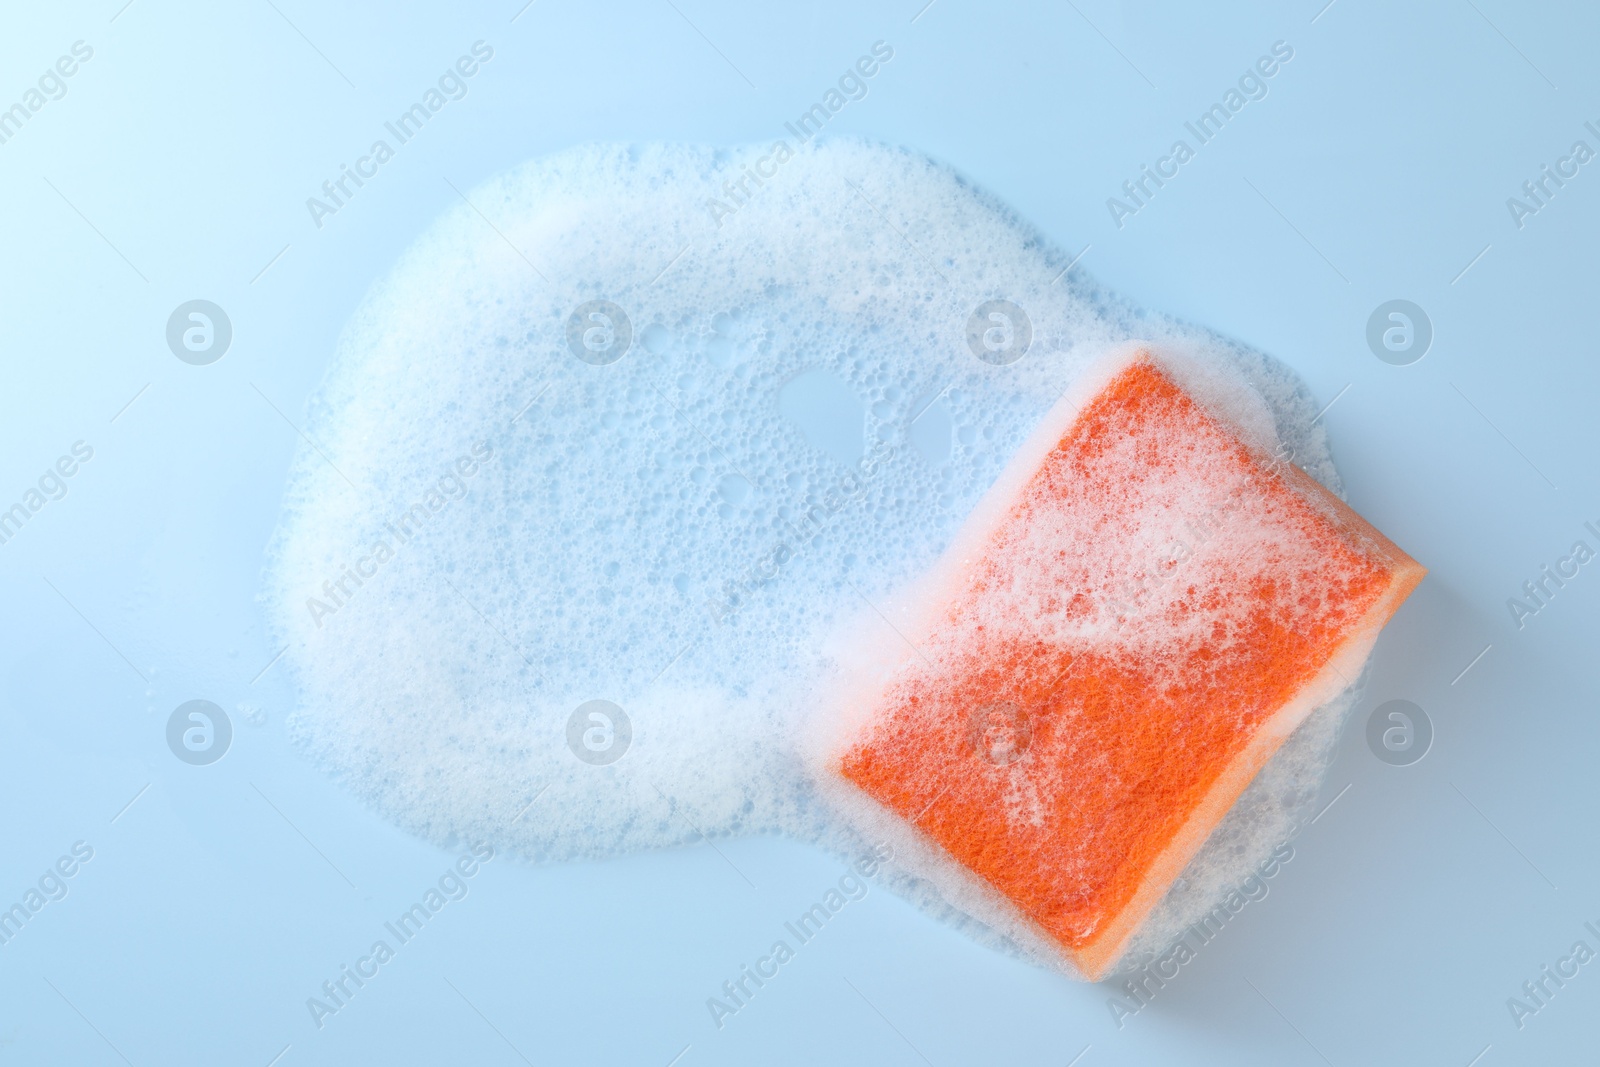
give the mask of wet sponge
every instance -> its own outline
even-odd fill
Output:
[[[1135,347],[1110,358],[1081,378],[1019,451],[929,578],[873,620],[890,642],[842,686],[822,756],[832,792],[869,835],[889,838],[948,901],[1077,976],[1101,977],[1254,776],[1301,721],[1355,680],[1379,630],[1426,571],[1210,397],[1201,372]]]

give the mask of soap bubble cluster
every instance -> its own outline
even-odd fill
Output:
[[[1098,354],[1134,336],[1180,347],[1247,380],[1274,434],[1313,476],[1336,488],[1322,430],[1304,388],[1278,364],[1206,333],[1140,310],[1099,288],[1035,231],[948,168],[906,150],[838,140],[808,146],[731,217],[711,214],[705,204],[752,152],[664,144],[579,147],[493,177],[443,214],[369,293],[341,337],[329,372],[308,406],[307,445],[296,457],[270,556],[265,601],[298,692],[290,727],[307,750],[382,814],[432,841],[487,840],[535,859],[601,856],[731,834],[777,831],[847,849],[856,843],[810,785],[796,751],[830,632],[929,568],[1040,417]],[[1319,778],[1338,716],[1320,713],[1264,772],[1239,808],[1253,822],[1220,830],[1222,873],[1257,862],[1300,816]],[[627,722],[626,750],[615,758],[578,758],[568,731],[597,751]],[[595,720],[574,713],[594,700],[620,711]],[[899,888],[938,909],[938,900],[907,877]]]

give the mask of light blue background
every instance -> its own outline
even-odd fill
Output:
[[[1504,603],[1598,519],[1593,306],[1600,164],[1591,164],[1519,231],[1504,202],[1600,119],[1593,59],[1600,13],[1587,5],[1467,1],[1198,5],[1082,0],[1066,5],[811,3],[775,10],[711,1],[453,3],[450,13],[280,0],[8,5],[0,38],[0,101],[9,104],[79,38],[95,56],[0,152],[1,506],[8,506],[79,438],[96,450],[69,488],[0,549],[0,801],[5,808],[0,898],[9,903],[80,838],[96,855],[0,954],[0,1062],[93,1064],[574,1063],[678,1063],[1111,1064],[1542,1064],[1593,1056],[1600,1015],[1600,963],[1588,966],[1519,1032],[1504,1002],[1600,920],[1594,703],[1597,575],[1591,565],[1520,631]],[[1388,629],[1323,796],[1337,802],[1296,842],[1296,858],[1197,961],[1119,1031],[1102,987],[1077,985],[977,946],[879,889],[846,910],[719,1033],[703,1004],[839,875],[835,858],[777,839],[744,840],[595,864],[533,868],[499,857],[320,1032],[304,1005],[452,860],[390,828],[299,757],[283,735],[292,697],[272,658],[254,596],[303,404],[365,289],[461,189],[529,157],[589,139],[770,140],[879,38],[896,57],[829,127],[925,149],[998,194],[1111,288],[1256,345],[1297,368],[1321,400],[1352,503],[1433,571]],[[320,232],[303,201],[480,37],[496,58]],[[1296,55],[1253,102],[1121,231],[1104,204],[1279,39]],[[1362,739],[1369,710],[1396,696],[1421,704],[1438,732],[1430,755],[1410,768],[1380,764]],[[162,334],[172,308],[199,296],[228,309],[236,337],[222,362],[198,369],[172,358]],[[169,711],[200,696],[233,715],[233,750],[211,768],[180,764],[162,739]],[[1386,366],[1364,344],[1367,314],[1395,296],[1424,306],[1437,333],[1417,365]],[[264,727],[245,722],[241,701],[264,709]]]

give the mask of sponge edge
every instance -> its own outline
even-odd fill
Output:
[[[1098,979],[1112,968],[1273,753],[1321,706],[1317,731],[1325,740],[1358,677],[1379,629],[1426,572],[1293,464],[1265,404],[1236,373],[1144,344],[1127,344],[1083,374],[1022,445],[936,567],[889,603],[841,631],[834,652],[842,665],[810,739],[809,758],[822,790],[865,837],[891,845],[903,867],[944,901],[1028,953],[1076,977]],[[1117,657],[1161,663],[1154,680],[1186,685],[1183,671],[1213,658],[1250,660],[1249,629],[1227,634],[1228,610],[1192,610],[1204,601],[1215,608],[1240,584],[1302,581],[1294,596],[1310,595],[1337,623],[1316,649],[1302,649],[1291,677],[1269,679],[1278,688],[1254,710],[1232,688],[1189,687],[1192,721],[1100,722],[1100,730],[1208,732],[1195,754],[1209,769],[1176,774],[1150,764],[1119,766],[1092,730],[1075,738],[1055,721],[1084,710],[1055,702],[1055,680],[1037,677],[1003,694],[1046,709],[1033,728],[1032,764],[950,754],[953,719],[979,693],[1012,686],[983,657],[1008,633],[1033,647],[1000,673],[1097,662],[1115,674]],[[1227,501],[1240,488],[1205,476],[1209,457],[1200,449],[1158,475],[1112,483],[1122,499],[1110,513],[1042,513],[1018,522],[1019,501],[1037,492],[1042,469],[1112,383],[1139,366],[1152,370],[1199,420],[1187,426],[1145,426],[1124,461],[1154,447],[1164,456],[1192,449],[1195,430],[1219,454],[1239,456],[1298,516],[1286,525],[1276,499],[1264,510]],[[1185,513],[1238,509],[1207,557],[1198,548],[1184,580],[1189,602],[1169,591],[1104,608],[1105,592],[1117,576],[1137,572]],[[1354,569],[1352,583],[1318,582],[1315,553],[1333,544]],[[1079,608],[1051,597],[1071,588],[1085,590],[1097,606]],[[1294,523],[1309,523],[1326,542],[1298,544]],[[1014,579],[1019,569],[1046,571],[1042,584]],[[968,674],[952,688],[939,678],[941,669]]]

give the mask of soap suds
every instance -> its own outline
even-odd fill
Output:
[[[1316,479],[1338,491],[1322,428],[1306,390],[1282,365],[1209,334],[1133,307],[1096,286],[1026,224],[947,168],[907,151],[851,141],[810,147],[718,229],[704,204],[752,152],[668,145],[584,146],[491,178],[440,217],[372,290],[345,330],[327,377],[308,407],[308,446],[295,457],[264,596],[300,696],[291,729],[314,756],[382,814],[429,840],[484,839],[539,860],[602,856],[732,834],[779,832],[848,852],[859,840],[818,798],[795,754],[830,633],[927,570],[1041,416],[1104,349],[1136,336],[1185,352],[1216,381],[1194,385],[1259,439],[1274,438]],[[1315,713],[1262,772],[1140,935],[1132,960],[1202,913],[1306,816],[1343,714],[1332,706]],[[579,705],[602,698],[621,707],[632,725],[627,754],[604,766],[578,760],[568,746],[568,719]],[[1001,299],[1027,314],[1029,346],[1013,363],[980,358],[968,340],[974,310]],[[993,941],[912,876],[888,874],[902,893]],[[990,318],[996,347],[1023,336]]]

